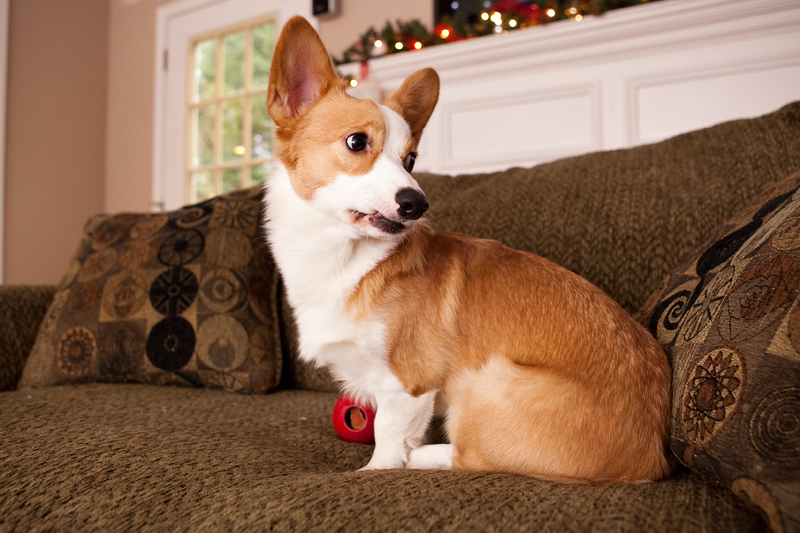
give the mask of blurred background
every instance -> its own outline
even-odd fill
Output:
[[[95,213],[141,212],[171,208],[265,180],[272,168],[271,121],[263,110],[272,48],[281,24],[294,13],[309,17],[343,74],[352,77],[353,94],[380,99],[416,69],[433,65],[444,80],[439,107],[422,141],[420,169],[452,174],[530,165],[568,155],[654,142],[694,127],[766,113],[800,96],[800,0],[570,0],[566,1],[476,0],[211,0],[0,0],[1,59],[6,59],[2,240],[2,282],[8,284],[58,283],[77,245],[84,221]]]

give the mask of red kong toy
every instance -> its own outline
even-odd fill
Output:
[[[343,439],[352,442],[364,444],[374,444],[374,429],[375,411],[371,408],[355,402],[350,396],[346,394],[339,399],[333,411],[333,425],[338,435]]]

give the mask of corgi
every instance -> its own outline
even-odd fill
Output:
[[[273,56],[266,106],[276,125],[275,154],[279,162],[266,185],[264,226],[298,326],[300,359],[327,367],[346,392],[376,409],[374,452],[364,469],[454,469],[516,473],[550,481],[607,483],[657,480],[669,474],[673,465],[666,455],[671,394],[669,364],[658,343],[613,300],[583,278],[536,255],[507,248],[497,242],[434,230],[423,216],[430,204],[412,174],[418,142],[438,100],[439,78],[432,68],[413,73],[382,105],[348,96],[318,35],[306,20],[297,16],[284,25]],[[437,408],[443,414],[448,444],[427,444],[425,436]]]

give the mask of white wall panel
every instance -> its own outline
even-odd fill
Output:
[[[636,112],[632,143],[639,144],[658,141],[685,132],[710,126],[734,118],[756,117],[768,113],[797,98],[800,85],[800,64],[793,60],[782,62],[760,62],[727,69],[719,69],[672,76],[637,84],[633,95],[632,107]]]
[[[440,100],[422,139],[417,169],[445,173],[487,172],[515,166],[530,166],[565,156],[659,141],[672,136],[725,121],[762,115],[800,98],[800,0],[665,0],[644,5],[612,11],[598,17],[585,17],[582,22],[567,21],[380,58],[370,62],[369,77],[359,87],[372,95],[388,95],[411,73],[423,67],[435,67],[441,78]],[[358,65],[344,65],[340,71],[359,77]]]
[[[598,116],[598,102],[596,85],[585,87],[569,87],[550,92],[526,92],[496,100],[489,105],[485,101],[479,100],[458,104],[444,104],[441,109],[445,126],[444,136],[447,140],[442,167],[458,167],[469,163],[473,168],[497,165],[512,164],[516,161],[524,162],[533,154],[543,158],[585,152],[600,146]]]

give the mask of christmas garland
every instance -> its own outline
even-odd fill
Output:
[[[656,1],[649,0],[500,0],[493,3],[480,14],[467,17],[459,14],[444,15],[432,33],[418,19],[406,22],[398,21],[394,27],[389,20],[380,32],[371,27],[339,58],[333,58],[336,65],[353,62],[362,62],[384,55],[404,52],[481,36],[501,33],[566,19],[580,21],[585,15],[599,15],[610,10]]]

